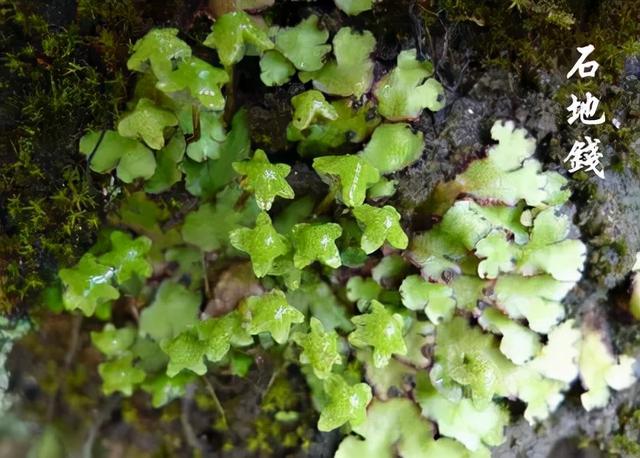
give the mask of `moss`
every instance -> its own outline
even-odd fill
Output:
[[[611,456],[621,456],[630,457],[640,456],[640,410],[632,410],[628,408],[623,408],[619,415],[620,424],[622,425],[620,431],[608,440],[607,451]]]
[[[277,377],[274,382],[264,397],[262,403],[262,409],[264,412],[271,413],[284,410],[290,410],[296,407],[297,398],[296,394],[288,380],[283,377]]]
[[[300,395],[302,387],[295,388],[295,379],[291,380],[287,375],[280,375],[275,378],[262,400],[260,414],[254,423],[254,434],[247,439],[246,447],[249,451],[273,454],[275,450],[306,450],[313,433],[313,428],[309,426],[315,422],[315,418],[310,418],[307,403],[304,396]]]
[[[438,24],[434,19],[438,11],[444,14],[450,22],[458,22],[468,25],[467,30],[476,36],[471,42],[478,46],[477,51],[485,58],[485,64],[502,63],[521,75],[533,74],[540,69],[551,69],[561,65],[570,67],[575,57],[574,48],[591,42],[595,47],[598,61],[601,65],[597,80],[609,83],[616,81],[627,56],[637,54],[640,50],[635,34],[637,27],[634,13],[637,7],[636,3],[623,0],[615,0],[608,2],[594,2],[587,0],[545,0],[541,1],[521,0],[493,0],[480,2],[476,0],[441,0],[430,10],[426,10],[424,16],[427,23]]]
[[[103,203],[102,186],[106,180],[91,181],[77,154],[77,140],[85,127],[102,128],[110,123],[122,104],[126,86],[125,75],[122,71],[128,50],[128,38],[139,26],[140,22],[132,1],[107,1],[99,7],[93,2],[80,2],[77,16],[63,17],[64,28],[50,22],[38,13],[49,14],[45,4],[12,1],[1,11],[5,33],[1,50],[7,57],[5,66],[0,69],[0,94],[5,102],[0,113],[2,133],[0,140],[0,224],[0,282],[3,286],[4,296],[0,302],[0,311],[18,313],[20,304],[36,304],[38,294],[53,277],[59,267],[75,260],[91,242],[98,227]],[[95,23],[93,30],[86,28],[87,20]]]

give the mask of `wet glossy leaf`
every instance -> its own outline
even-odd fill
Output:
[[[181,132],[177,132],[171,139],[167,145],[156,154],[157,164],[154,174],[145,182],[145,191],[148,193],[158,193],[163,192],[169,189],[182,178],[182,173],[178,166],[182,160],[185,152],[186,144],[183,136]]]
[[[59,275],[65,287],[63,297],[64,305],[67,310],[74,310],[79,309],[87,316],[93,315],[98,305],[109,301],[118,298],[120,294],[116,288],[112,285],[115,274],[115,269],[109,266],[99,263],[91,253],[85,253],[76,266],[72,268],[60,270]]]
[[[222,117],[222,113],[211,111],[200,111],[198,116],[199,126],[199,137],[193,137],[188,144],[186,150],[188,157],[198,162],[201,162],[208,159],[219,159],[226,138],[226,134]],[[193,119],[190,117],[187,127],[192,128]]]
[[[383,174],[392,173],[402,169],[412,164],[420,158],[424,147],[423,142],[423,134],[419,132],[414,133],[408,124],[400,123],[382,124],[376,128],[372,135],[371,139],[360,155],[363,157]]]
[[[315,88],[325,93],[334,95],[347,96],[353,95],[359,97],[370,89],[373,79],[373,63],[370,56],[376,45],[375,39],[369,30],[359,33],[348,27],[342,27],[333,39],[333,49],[335,60],[330,61],[317,71],[299,73],[301,81],[305,82],[312,80]]]
[[[144,380],[146,374],[142,370],[133,366],[133,356],[129,354],[114,360],[102,363],[98,367],[98,371],[103,381],[102,390],[105,395],[110,395],[118,390],[126,396],[131,396],[134,388]]]
[[[137,331],[132,327],[115,328],[112,323],[109,323],[104,326],[103,330],[99,332],[95,331],[91,331],[91,340],[94,346],[106,356],[110,357],[122,354],[132,346],[136,339]]]
[[[254,193],[259,208],[266,211],[270,209],[275,197],[278,196],[288,199],[294,198],[294,192],[290,185],[286,182],[286,177],[292,168],[288,165],[284,164],[274,164],[270,163],[264,151],[258,148],[251,160],[233,163],[234,170],[245,177],[241,183],[242,187],[247,190]]]
[[[149,147],[158,150],[164,146],[165,142],[163,134],[165,127],[176,126],[178,123],[176,116],[171,112],[158,107],[149,99],[143,98],[138,101],[135,109],[131,112],[123,117],[118,124],[118,133],[125,137],[142,139]]]
[[[355,316],[350,320],[356,325],[356,329],[349,335],[349,342],[356,347],[361,348],[369,346],[373,347],[373,355],[374,365],[379,368],[383,367],[386,365],[393,354],[402,355],[406,354],[407,350],[403,337],[403,331],[404,323],[402,317],[398,314],[389,312],[385,306],[376,300],[371,301],[371,313]]]
[[[129,183],[138,178],[149,178],[154,174],[156,167],[156,162],[152,151],[140,142],[134,139],[124,137],[114,131],[107,131],[102,134],[98,132],[90,131],[81,138],[79,149],[88,159],[90,168],[99,173],[107,173],[117,167],[117,175],[124,182]]]
[[[198,334],[196,330],[192,328],[184,331],[169,340],[161,342],[160,346],[169,358],[166,374],[170,377],[174,377],[183,370],[187,370],[195,373],[199,375],[204,375],[207,370],[204,360],[204,356],[206,352],[206,344],[198,338]]]
[[[324,388],[327,394],[328,402],[326,406],[322,409],[318,423],[318,429],[321,431],[330,431],[348,422],[353,426],[357,426],[365,421],[367,415],[366,408],[372,397],[371,389],[366,383],[360,383],[350,386],[341,376],[333,374],[324,383]]]
[[[302,271],[294,266],[291,252],[285,256],[274,259],[272,267],[268,274],[275,277],[280,277],[288,289],[292,291],[298,289],[301,281]]]
[[[260,296],[252,296],[247,299],[243,307],[244,314],[248,321],[247,329],[250,334],[254,335],[265,332],[270,333],[274,340],[279,344],[283,344],[287,341],[292,324],[304,322],[304,315],[294,307],[288,304],[286,297],[282,291],[276,289]]]
[[[413,119],[420,116],[424,108],[434,111],[440,110],[444,105],[444,90],[441,84],[433,78],[433,65],[428,61],[419,61],[416,57],[416,49],[401,51],[397,58],[397,66],[377,83],[374,92],[378,102],[378,110],[386,119],[393,120]]]
[[[258,27],[253,21],[248,14],[242,11],[237,11],[225,14],[217,19],[212,26],[212,30],[205,40],[203,44],[216,49],[220,59],[223,64],[228,67],[238,62],[244,57],[247,43],[254,46],[261,51],[272,49],[274,45],[265,32]]]
[[[324,56],[331,50],[331,45],[325,44],[329,36],[329,31],[318,28],[318,16],[312,15],[293,27],[278,29],[275,39],[276,48],[299,70],[304,71],[313,71],[322,69]]]
[[[341,261],[338,249],[334,241],[342,235],[342,228],[336,223],[316,224],[301,223],[295,225],[292,229],[291,238],[294,250],[294,264],[297,268],[301,269],[311,264],[316,260],[330,267],[336,268],[341,265]]]
[[[300,356],[300,363],[312,365],[311,366],[316,376],[320,379],[325,379],[329,377],[334,364],[341,364],[342,360],[339,351],[338,337],[337,333],[333,330],[326,331],[321,322],[313,316],[310,320],[310,331],[305,334],[300,333],[294,334],[293,339],[302,349]]]
[[[288,140],[298,142],[297,149],[299,154],[313,157],[323,155],[336,148],[348,142],[354,144],[363,142],[371,133],[375,127],[379,124],[380,120],[370,102],[360,106],[356,106],[351,99],[340,99],[329,102],[339,116],[334,120],[312,124],[303,132],[295,128],[291,123],[288,127],[287,134]]]
[[[205,342],[205,354],[208,360],[212,362],[217,362],[224,358],[229,351],[232,344],[241,346],[253,343],[253,339],[246,332],[242,326],[242,318],[237,310],[219,317],[209,318],[198,323],[197,330],[199,339]]]
[[[408,244],[408,238],[399,223],[400,219],[400,215],[392,206],[376,207],[366,204],[353,208],[353,214],[357,220],[364,228],[364,232],[361,241],[361,247],[368,255],[384,245],[384,241],[388,241],[391,246],[400,249],[406,248]]]
[[[380,177],[378,170],[360,157],[353,155],[345,155],[343,156],[325,156],[314,159],[313,168],[323,177],[331,183],[337,182],[341,188],[341,194],[342,200],[347,206],[354,207],[362,204],[366,196],[366,192],[367,188],[379,181]]]
[[[186,188],[193,195],[205,198],[211,198],[221,189],[228,184],[237,176],[232,164],[247,158],[250,152],[250,140],[246,112],[241,109],[234,117],[232,121],[232,128],[221,146],[219,158],[214,161],[206,161],[199,163],[185,159],[183,166],[186,177]],[[216,141],[216,136],[211,138]]]
[[[251,258],[253,269],[257,277],[262,278],[269,273],[273,266],[275,259],[286,254],[289,250],[289,244],[287,238],[277,232],[272,225],[271,220],[267,213],[261,212],[257,218],[255,228],[251,229],[245,228],[239,228],[230,233],[230,243],[237,249],[245,252],[249,254]]]
[[[267,86],[279,86],[287,83],[296,71],[291,62],[278,51],[274,50],[269,50],[262,55],[260,62],[260,67],[261,71],[260,78],[263,83]]]
[[[152,272],[152,267],[147,257],[152,243],[150,239],[144,236],[141,236],[134,239],[128,234],[120,231],[113,231],[110,236],[111,243],[112,247],[110,251],[102,255],[98,260],[103,264],[113,267],[115,272],[116,278],[119,283],[123,283],[127,281],[135,275],[142,279],[150,276]]]
[[[322,119],[329,120],[337,120],[338,114],[334,107],[327,101],[322,93],[316,90],[308,90],[291,98],[291,102],[294,109],[292,124],[296,129],[303,130],[307,128],[312,124]]]
[[[172,28],[165,28],[163,29],[153,29],[135,43],[132,54],[127,63],[127,68],[138,71],[146,71],[147,61],[155,75],[159,80],[172,71],[172,60],[181,60],[191,57],[191,49],[188,44],[177,37],[178,29]]]
[[[198,100],[205,108],[213,110],[223,110],[225,103],[221,87],[229,81],[229,76],[225,70],[215,67],[200,59],[194,57],[190,57],[179,64],[177,69],[165,75],[157,84],[157,88],[166,93],[171,93],[184,90],[188,90],[192,96]]]

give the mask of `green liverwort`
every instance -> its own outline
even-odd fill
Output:
[[[381,368],[387,365],[390,359],[393,354],[402,355],[406,354],[407,350],[403,335],[404,322],[400,314],[389,312],[385,305],[374,299],[371,303],[371,311],[370,313],[353,317],[351,321],[356,325],[356,329],[349,335],[349,342],[355,346],[360,348],[369,346],[373,347],[374,367]]]
[[[353,213],[355,217],[364,227],[364,232],[361,241],[361,248],[368,254],[372,253],[383,245],[386,239],[394,248],[405,249],[408,244],[408,238],[399,223],[400,219],[400,215],[393,207],[388,205],[380,208],[366,204],[353,208]]]
[[[361,383],[351,386],[340,376],[333,374],[324,383],[324,388],[329,400],[327,405],[322,409],[317,428],[321,431],[330,431],[348,422],[353,426],[360,424],[366,420],[366,408],[372,398],[371,387],[365,383]]]
[[[79,309],[87,316],[93,315],[97,307],[104,303],[119,297],[119,292],[112,284],[115,273],[115,268],[106,265],[100,264],[92,254],[86,252],[74,268],[60,270],[59,275],[65,287],[63,298],[63,302],[67,310],[72,310]]]
[[[252,296],[246,299],[243,309],[245,316],[248,317],[248,332],[253,335],[265,332],[270,333],[274,340],[279,344],[283,344],[287,341],[292,324],[304,322],[304,315],[294,307],[288,304],[285,294],[281,290],[275,289],[260,296]]]
[[[138,102],[134,110],[122,118],[118,125],[118,133],[125,137],[136,138],[140,138],[150,147],[156,150],[160,149],[164,146],[165,142],[163,134],[165,127],[175,126],[179,123],[177,117],[171,112],[158,107],[150,99],[142,98]]]
[[[313,161],[313,168],[332,185],[339,185],[341,188],[341,194],[342,200],[348,207],[354,207],[362,204],[366,196],[366,189],[379,181],[380,175],[377,169],[361,157],[354,155],[344,155],[342,156],[325,156],[317,158]]]
[[[248,14],[243,11],[235,11],[224,15],[218,18],[212,26],[212,30],[205,40],[203,45],[211,47],[217,50],[221,62],[227,67],[238,62],[244,57],[247,43],[262,51],[272,49],[274,45],[265,32],[252,20]]]
[[[172,28],[165,28],[161,29],[153,29],[142,38],[137,41],[133,48],[133,53],[127,63],[128,68],[134,70],[141,72],[145,70],[145,66],[148,61],[153,72],[158,79],[161,79],[170,73],[172,69],[172,61],[185,59],[191,57],[191,49],[188,44],[177,37],[178,29]]]
[[[267,213],[263,212],[258,215],[254,229],[243,228],[237,229],[230,234],[230,242],[237,249],[245,252],[250,255],[254,271],[257,277],[263,277],[271,271],[274,261],[279,257],[286,254],[289,250],[289,244],[287,238],[276,231],[271,222],[271,220]]]
[[[310,318],[310,330],[307,334],[297,333],[292,337],[303,350],[300,356],[300,362],[311,366],[316,376],[320,379],[325,379],[329,377],[334,364],[341,364],[341,357],[339,353],[338,334],[333,330],[326,331],[322,323],[315,317]]]
[[[233,163],[234,170],[245,177],[242,182],[242,186],[249,191],[254,193],[258,206],[263,210],[268,211],[277,195],[286,199],[292,199],[295,193],[286,180],[286,176],[290,173],[291,167],[285,164],[274,164],[270,163],[264,151],[258,148],[251,160]]]
[[[341,261],[338,249],[334,241],[342,235],[342,229],[339,225],[334,223],[316,224],[301,223],[295,225],[292,229],[291,235],[294,251],[294,263],[295,267],[301,269],[311,264],[317,260],[330,267],[336,268],[341,265]]]

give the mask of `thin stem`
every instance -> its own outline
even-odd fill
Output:
[[[225,412],[223,407],[217,395],[213,386],[208,379],[204,375],[200,378],[202,378],[209,393],[211,397],[214,402],[215,406],[222,418],[223,423],[225,428],[228,428],[228,424]]]
[[[331,187],[328,194],[324,198],[316,207],[314,214],[319,215],[325,213],[334,201],[338,187],[332,186]]]
[[[184,435],[187,442],[193,449],[203,452],[203,447],[198,439],[189,419],[189,410],[193,400],[193,396],[195,387],[192,383],[187,387],[187,391],[181,402],[181,411],[180,420]]]
[[[203,272],[203,276],[205,289],[205,292],[207,299],[211,299],[211,292],[209,280],[208,276],[206,254],[203,252],[201,259]]]
[[[61,372],[57,378],[58,384],[55,391],[50,399],[47,409],[46,417],[50,423],[54,418],[56,405],[60,390],[60,384],[66,381],[67,375],[75,358],[78,349],[79,337],[83,319],[83,315],[75,315],[74,317],[68,350],[64,360],[64,365]]]

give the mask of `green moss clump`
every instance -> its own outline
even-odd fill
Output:
[[[623,408],[619,416],[619,420],[621,423],[621,428],[619,432],[608,440],[608,447],[607,452],[614,456],[640,456],[640,410],[630,411],[629,409]]]
[[[0,138],[0,240],[0,287],[4,294],[0,299],[0,312],[17,312],[20,304],[36,304],[38,293],[54,278],[61,261],[67,262],[77,259],[93,240],[99,223],[106,180],[91,181],[85,170],[78,164],[77,141],[85,127],[103,127],[121,107],[126,87],[123,60],[127,55],[129,35],[139,28],[140,20],[132,1],[117,2],[107,1],[99,7],[94,2],[80,1],[74,18],[73,11],[60,13],[71,16],[55,19],[65,24],[49,24],[42,14],[48,14],[46,6],[31,2],[12,2],[0,13],[4,31],[2,53],[6,58],[4,67],[0,69],[0,94],[4,101],[2,112],[3,123]],[[93,29],[87,28],[90,23],[102,25]]]
[[[468,23],[481,38],[476,35],[475,44],[482,47],[479,51],[484,55],[487,63],[500,64],[522,74],[533,74],[536,70],[554,68],[559,65],[567,65],[569,69],[574,61],[576,47],[590,43],[595,46],[601,66],[598,72],[598,80],[611,83],[616,80],[627,56],[637,54],[639,50],[635,32],[637,28],[634,12],[637,4],[623,0],[614,0],[603,4],[586,1],[550,0],[537,1],[525,0],[493,0],[480,2],[475,0],[440,0],[437,5],[450,21]],[[427,24],[437,24],[437,15],[427,14],[426,18]]]

